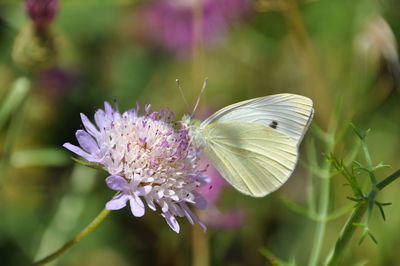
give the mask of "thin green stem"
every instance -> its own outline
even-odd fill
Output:
[[[309,263],[310,266],[314,266],[318,264],[318,262],[322,248],[323,241],[327,222],[329,201],[330,193],[330,184],[331,182],[330,177],[331,165],[329,162],[325,162],[325,165],[322,172],[320,196],[319,201],[319,209],[317,214],[318,218],[312,247],[311,252]],[[326,143],[326,154],[332,152],[334,144],[334,136],[336,129],[336,124],[334,120],[330,127],[330,131],[327,138]]]
[[[328,212],[330,185],[330,167],[328,163],[327,164],[323,171],[325,177],[321,179],[321,187],[319,203],[319,210],[317,215],[318,217],[313,243],[313,248],[312,246],[309,264],[311,266],[317,265],[320,254],[321,249],[326,227]]]
[[[369,173],[371,181],[371,182],[375,188],[376,184],[377,186],[377,180],[375,175],[373,171],[373,166],[371,157],[368,150],[367,146],[365,142],[365,138],[364,138],[362,139],[361,140],[362,146],[367,163],[369,169]]]
[[[389,184],[395,180],[400,176],[400,169],[399,169],[393,173],[377,184],[376,187],[380,190],[381,190]]]
[[[7,177],[7,173],[10,166],[10,161],[15,143],[20,133],[23,126],[23,123],[25,116],[26,97],[19,105],[19,108],[15,110],[13,114],[11,115],[10,124],[7,131],[4,148],[2,156],[0,163],[0,189],[6,181]]]
[[[329,266],[333,265],[337,265],[339,259],[345,249],[350,241],[350,240],[354,233],[357,228],[353,223],[359,223],[364,215],[368,208],[368,205],[366,201],[362,201],[356,206],[351,215],[347,221],[340,234],[338,240],[337,240],[333,249],[327,259],[325,264]]]
[[[352,236],[357,228],[354,224],[359,223],[364,216],[366,211],[369,209],[372,209],[372,205],[377,194],[378,190],[381,190],[400,176],[400,169],[399,169],[387,177],[382,181],[374,185],[370,191],[365,199],[357,205],[352,214],[344,226],[341,232],[339,237],[336,242],[334,247],[330,253],[326,261],[326,265],[337,265],[339,259],[345,249],[349,243]],[[368,165],[369,168],[372,169],[372,161],[365,143],[364,139],[361,140],[363,148]],[[367,224],[370,218],[371,212],[367,212],[366,223]],[[372,183],[375,177],[376,182],[375,174],[371,179]]]
[[[0,131],[12,115],[23,103],[27,97],[30,90],[30,84],[29,80],[25,77],[20,78],[16,79],[11,88],[0,104]]]
[[[33,265],[35,266],[44,265],[56,259],[57,258],[70,248],[76,244],[80,241],[90,233],[108,216],[111,211],[107,209],[103,209],[95,219],[83,230],[71,240],[59,249],[53,253],[46,257],[32,264]]]

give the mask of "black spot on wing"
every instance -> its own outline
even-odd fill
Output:
[[[277,129],[278,125],[278,122],[276,121],[272,121],[269,125],[271,128],[276,129]]]

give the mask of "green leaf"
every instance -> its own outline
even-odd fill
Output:
[[[19,168],[31,167],[50,166],[63,166],[67,164],[69,160],[69,156],[65,152],[58,148],[43,148],[39,149],[35,149],[18,151],[13,153],[11,159],[11,163],[14,167]]]
[[[350,125],[353,129],[353,130],[361,140],[364,139],[365,136],[363,135],[353,123],[350,123]]]
[[[385,221],[385,219],[386,221],[385,216],[382,205],[380,204],[378,203],[380,202],[375,201],[375,203],[378,207],[382,216],[383,220]]]
[[[21,104],[26,97],[28,93],[30,87],[30,83],[28,79],[24,77],[20,77],[13,84],[8,93],[0,103],[0,130],[1,130],[9,118],[12,114]]]
[[[276,266],[294,266],[296,265],[294,261],[290,262],[285,262],[279,259],[271,252],[267,249],[263,247],[261,247],[260,249],[259,247],[259,252],[266,258],[271,265]]]
[[[377,240],[376,239],[370,231],[368,229],[367,233],[376,245],[377,244],[378,244]]]
[[[82,160],[72,157],[71,156],[72,160],[73,160],[77,163],[84,166],[100,170],[103,170],[107,172],[107,169],[103,167],[103,165],[98,163],[90,162]]]
[[[384,164],[383,161],[381,162],[376,166],[372,169],[372,171],[376,171],[383,168],[389,168],[392,166]]]
[[[368,231],[366,230],[368,229],[365,229],[362,234],[358,242],[358,245],[361,245],[364,240],[366,236]]]
[[[356,198],[348,196],[347,195],[347,199],[357,202],[360,202],[364,200],[364,198]]]
[[[366,228],[368,226],[366,224],[354,223],[351,225],[358,227]]]

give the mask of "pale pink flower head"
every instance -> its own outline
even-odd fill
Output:
[[[114,110],[106,101],[104,110],[100,109],[96,111],[94,118],[96,126],[82,113],[81,117],[85,130],[77,130],[76,135],[80,147],[65,142],[64,147],[90,161],[102,164],[111,175],[105,180],[109,188],[121,192],[106,204],[106,209],[117,210],[125,207],[128,202],[132,213],[136,218],[144,215],[146,204],[151,210],[160,212],[168,224],[175,232],[179,233],[180,228],[175,216],[181,217],[185,216],[191,224],[195,220],[206,230],[205,226],[191,211],[188,204],[200,209],[206,209],[207,202],[197,189],[207,184],[208,180],[203,171],[198,170],[199,152],[199,147],[195,147],[188,134],[187,128],[182,124],[178,125],[173,122],[174,114],[167,109],[156,112],[150,112],[150,105],[145,105],[145,115],[139,115],[139,105],[121,114],[118,110]]]

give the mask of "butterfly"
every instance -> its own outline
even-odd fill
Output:
[[[284,93],[247,100],[230,105],[218,111],[202,122],[194,119],[188,115],[183,116],[182,122],[188,129],[189,135],[197,145],[201,146],[201,151],[225,179],[236,189],[244,194],[256,197],[263,197],[281,187],[289,178],[293,172],[298,160],[299,146],[312,120],[314,112],[312,99],[304,96],[293,94]]]

